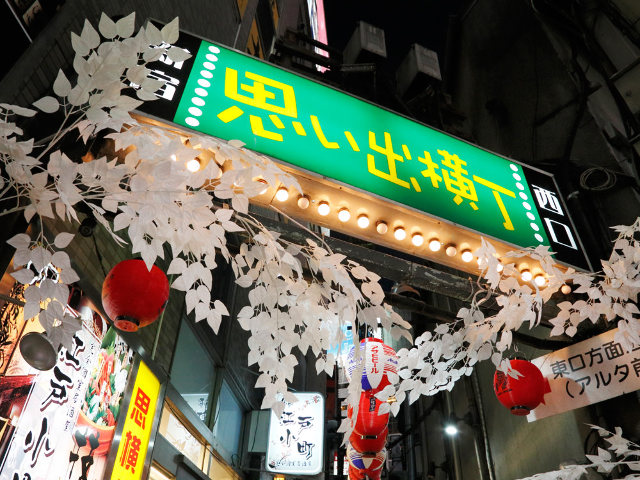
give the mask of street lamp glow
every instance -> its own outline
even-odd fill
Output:
[[[458,429],[455,425],[451,424],[447,425],[446,425],[444,430],[446,434],[450,436],[454,436],[457,435],[458,431]]]

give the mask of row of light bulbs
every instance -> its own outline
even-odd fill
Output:
[[[331,211],[331,207],[327,201],[320,201],[317,206],[317,213],[321,216],[327,216]],[[289,193],[287,187],[280,187],[276,192],[275,198],[281,202],[286,202],[289,198]],[[394,229],[393,233],[395,240],[402,241],[407,238],[407,230],[403,227],[399,226]],[[348,208],[344,207],[338,210],[338,218],[341,222],[346,223],[351,219],[351,213]],[[365,214],[360,214],[356,219],[357,226],[363,229],[369,227],[370,223],[369,217]],[[421,233],[417,232],[411,235],[411,241],[414,246],[419,247],[423,245],[425,241],[424,237]],[[438,238],[431,238],[428,243],[428,248],[433,252],[437,252],[442,248],[442,244]],[[310,199],[305,194],[298,197],[297,204],[300,209],[307,209],[310,205]],[[379,234],[383,235],[387,233],[389,229],[387,222],[381,220],[376,222],[376,230]],[[472,261],[473,255],[470,249],[464,249],[461,253],[461,259],[467,263]],[[455,245],[451,244],[446,246],[445,251],[446,255],[453,257],[459,252]]]
[[[525,268],[520,272],[522,281],[527,282],[533,281],[537,286],[542,287],[548,282],[545,277],[541,272],[534,276],[530,270]],[[321,216],[327,216],[332,211],[328,201],[320,201],[317,206],[317,213]],[[279,202],[286,202],[289,198],[289,190],[285,187],[281,187],[277,189],[275,197]],[[356,222],[359,228],[366,229],[370,224],[370,218],[365,214],[361,214],[356,217]],[[438,238],[430,238],[427,245],[430,251],[435,252],[440,251],[443,245]],[[407,238],[407,230],[403,227],[399,226],[394,229],[393,233],[395,240],[402,241]],[[348,222],[351,218],[351,213],[348,208],[344,207],[338,210],[338,219],[344,223]],[[297,202],[299,208],[305,210],[310,206],[311,202],[308,196],[304,195],[299,195]],[[425,240],[421,233],[417,232],[411,235],[411,241],[414,246],[419,247],[423,245]],[[379,234],[383,235],[387,233],[389,229],[388,224],[384,221],[376,221],[376,230]],[[461,253],[461,260],[466,263],[472,262],[474,255],[470,249],[464,249]],[[445,246],[445,254],[450,257],[454,257],[458,252],[456,245],[450,244]],[[571,288],[567,285],[563,285],[562,292],[567,294],[571,292]],[[503,269],[502,263],[497,265],[498,271]]]
[[[541,272],[534,277],[532,273],[529,269],[524,269],[520,271],[522,281],[527,282],[533,281],[537,286],[541,287],[545,285],[547,281],[544,275]],[[275,197],[279,202],[286,202],[289,198],[289,193],[287,187],[281,187],[277,189]],[[331,210],[329,203],[326,201],[320,201],[317,206],[317,211],[320,216],[327,216]],[[338,211],[338,219],[344,223],[348,222],[351,218],[351,213],[348,208],[344,207]],[[360,214],[356,220],[358,227],[363,229],[369,227],[370,223],[369,217],[365,214]],[[395,240],[402,241],[406,239],[407,235],[405,227],[396,227],[393,232]],[[417,232],[411,235],[411,241],[414,246],[419,247],[424,244],[424,238],[421,233]],[[305,195],[299,195],[297,202],[298,207],[302,209],[307,209],[310,205],[310,199]],[[429,240],[428,247],[432,252],[437,252],[441,249],[442,245],[439,239],[433,238]],[[200,160],[196,158],[189,161],[186,166],[189,171],[194,172],[198,171],[201,166]],[[376,230],[379,234],[384,235],[388,232],[388,224],[383,221],[376,221]],[[468,263],[473,260],[473,253],[468,248],[461,251],[461,258],[463,262]],[[450,244],[445,247],[445,254],[451,258],[457,254],[457,246]],[[562,293],[567,294],[571,293],[572,289],[569,285],[564,284],[561,288]],[[498,264],[498,273],[503,269],[502,264]],[[176,160],[174,155],[172,159]],[[480,258],[478,262],[480,265]]]

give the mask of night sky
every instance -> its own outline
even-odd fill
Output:
[[[329,45],[342,51],[353,32],[358,21],[362,20],[385,30],[387,57],[392,66],[398,65],[402,60],[413,43],[418,43],[429,49],[437,51],[441,59],[444,49],[449,15],[457,13],[462,5],[463,0],[325,0],[326,19]]]

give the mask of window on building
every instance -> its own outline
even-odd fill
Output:
[[[226,381],[223,381],[215,415],[215,423],[213,428],[214,440],[214,447],[222,456],[227,462],[233,465],[239,451],[242,428],[243,411],[240,405]]]
[[[149,480],[172,480],[176,478],[169,473],[161,466],[158,463],[154,462],[150,469],[149,476]]]
[[[199,417],[206,423],[211,406],[212,396],[215,383],[215,369],[211,359],[186,321],[183,321],[181,325],[176,349],[171,370],[171,383]]]
[[[204,440],[171,402],[167,399],[164,404],[159,428],[159,432],[165,439],[199,468],[204,470],[205,464],[205,457],[206,443]]]

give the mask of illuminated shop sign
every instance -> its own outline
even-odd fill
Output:
[[[640,362],[638,348],[628,352],[615,338],[621,333],[617,328],[597,336],[532,360],[549,382],[551,392],[545,395],[544,402],[531,412],[527,417],[530,422],[606,400],[640,389]]]
[[[160,383],[157,378],[141,360],[139,366],[120,441],[111,477],[112,480],[134,480],[141,479],[153,424],[156,407],[160,389]]]
[[[82,297],[70,313],[83,319],[82,328],[73,337],[70,348],[60,347],[57,360],[51,371],[36,371],[23,360],[19,348],[13,348],[4,376],[0,378],[0,421],[4,422],[0,430],[0,478],[12,480],[41,480],[55,478],[94,480],[102,479],[133,357],[133,353],[116,333],[102,318],[88,299]],[[16,345],[20,337],[30,332],[43,332],[38,320],[24,321],[21,306],[15,313],[15,321],[20,331],[15,337]]]
[[[308,393],[296,392],[295,396],[299,399],[294,403],[287,403],[282,414],[279,418],[273,411],[271,413],[266,458],[265,462],[267,471],[278,473],[298,475],[315,475],[321,472],[324,460],[323,446],[324,442],[324,398],[318,393]]]
[[[579,241],[552,177],[344,93],[226,48],[182,34],[178,44],[191,52],[194,56],[185,62],[157,61],[153,75],[168,81],[162,93],[162,101],[148,103],[140,107],[142,111],[200,132],[228,140],[239,139],[249,148],[294,166],[404,205],[426,214],[521,247],[547,245],[557,253],[558,260],[581,267],[588,267]]]

